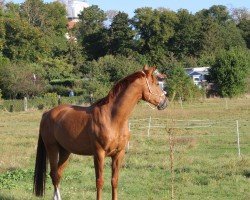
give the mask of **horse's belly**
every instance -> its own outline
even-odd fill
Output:
[[[65,133],[61,133],[63,132],[56,134],[56,139],[61,146],[68,151],[75,154],[82,155],[93,155],[93,151],[91,139],[87,133],[75,134],[64,132]]]

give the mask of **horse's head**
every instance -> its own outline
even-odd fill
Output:
[[[143,80],[145,84],[143,84],[143,86],[142,99],[156,106],[157,106],[158,110],[162,110],[166,108],[167,106],[167,97],[165,96],[166,92],[160,88],[158,81],[155,76],[154,73],[156,69],[156,67],[149,67],[145,66],[142,71],[142,72],[144,75]]]

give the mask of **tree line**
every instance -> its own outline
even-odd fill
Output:
[[[247,78],[249,79],[250,17],[248,9],[242,8],[236,8],[230,11],[224,5],[215,5],[207,9],[203,9],[194,14],[182,8],[176,12],[165,8],[154,9],[149,7],[135,9],[133,18],[124,12],[114,11],[104,11],[95,5],[86,8],[80,13],[78,22],[71,30],[67,26],[66,11],[65,6],[57,2],[45,3],[41,0],[27,0],[20,4],[8,3],[0,3],[0,92],[3,98],[21,98],[25,96],[35,96],[53,92],[62,95],[67,95],[70,88],[78,95],[86,95],[92,92],[97,99],[106,94],[112,84],[128,74],[142,68],[145,64],[157,66],[162,73],[168,74],[167,85],[170,96],[189,98],[199,95],[203,92],[198,90],[187,76],[184,67],[211,66],[210,79],[218,85],[218,91],[221,96],[233,97],[246,92]],[[68,34],[68,39],[64,36]]]

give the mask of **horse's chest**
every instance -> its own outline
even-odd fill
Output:
[[[127,144],[128,138],[127,134],[123,133],[110,133],[107,140],[103,145],[103,149],[105,150],[107,156],[113,156],[111,155],[115,154],[125,148],[126,144]]]

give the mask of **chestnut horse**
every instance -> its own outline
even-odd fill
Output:
[[[104,182],[103,176],[104,160],[106,156],[112,157],[112,177],[111,181],[112,189],[112,199],[117,200],[118,175],[120,166],[125,153],[125,148],[129,138],[128,119],[133,109],[139,100],[142,99],[154,105],[160,110],[165,109],[167,105],[167,99],[164,91],[160,89],[158,82],[153,74],[156,67],[145,67],[142,70],[128,76],[118,82],[109,93],[106,97],[98,101],[89,107],[85,107],[69,105],[61,105],[50,110],[44,113],[41,120],[36,159],[34,178],[34,192],[36,196],[43,196],[45,192],[46,162],[48,157],[50,165],[50,174],[54,188],[54,200],[60,200],[59,183],[64,169],[71,153],[82,155],[92,155],[94,159],[95,172],[96,178],[97,199],[100,200],[102,197],[102,190]]]

